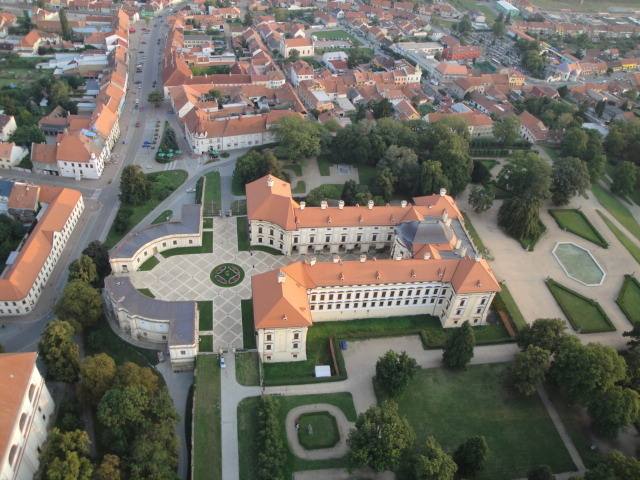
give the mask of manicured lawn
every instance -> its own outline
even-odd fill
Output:
[[[319,170],[321,176],[330,176],[330,168],[331,162],[327,159],[323,157],[317,159],[317,162]]]
[[[237,229],[237,233],[238,251],[248,251],[250,246],[249,235],[249,226],[248,221],[246,216],[240,216],[236,217]]]
[[[312,36],[318,37],[318,40],[339,40],[350,41],[354,46],[361,45],[359,41],[349,33],[343,30],[322,30],[318,31],[313,31]]]
[[[306,450],[320,449],[333,447],[340,439],[340,435],[337,427],[336,418],[327,412],[318,412],[300,415],[298,422],[299,423],[298,438],[300,443]]]
[[[608,243],[580,210],[572,209],[550,209],[549,213],[555,220],[559,227],[604,248],[608,248]]]
[[[232,215],[247,215],[247,205],[246,200],[242,199],[238,200],[233,200],[231,203],[231,209]]]
[[[539,227],[540,235],[533,237],[520,239],[518,240],[522,247],[524,249],[528,251],[533,251],[537,242],[543,236],[547,229],[543,222],[539,219]]]
[[[147,288],[139,288],[141,289],[137,289],[140,294],[141,292],[141,294],[151,298],[155,298],[155,295]]]
[[[464,372],[453,372],[442,369],[419,370],[406,389],[397,399],[401,413],[406,416],[416,433],[417,445],[422,445],[428,435],[433,435],[449,453],[469,437],[475,435],[483,435],[488,443],[489,453],[485,469],[477,478],[490,480],[526,477],[528,471],[531,467],[541,464],[548,464],[554,472],[568,472],[575,468],[553,424],[537,395],[529,398],[512,395],[504,386],[504,380],[509,364],[488,364],[468,367]]]
[[[563,9],[568,9],[574,11],[601,12],[607,10],[610,6],[633,7],[637,7],[637,0],[581,0],[579,3],[574,0],[532,0],[531,3],[539,7],[543,10],[557,11]]]
[[[225,263],[216,266],[210,273],[210,279],[215,285],[226,288],[235,286],[242,282],[244,278],[244,270],[238,265],[230,263]]]
[[[250,397],[241,401],[238,406],[237,417],[239,436],[239,454],[240,480],[253,480],[258,478],[256,461],[260,447],[257,442],[258,434],[258,420],[257,415],[258,397]],[[283,437],[286,443],[285,421],[286,415],[291,409],[301,405],[321,403],[327,403],[336,406],[342,410],[350,421],[355,421],[356,414],[351,393],[333,393],[331,394],[292,396],[276,396],[275,398],[279,405],[279,418]],[[292,478],[292,473],[296,471],[329,468],[347,468],[346,458],[316,461],[308,461],[299,459],[288,451],[286,470],[284,478]]]
[[[134,346],[125,341],[115,334],[105,319],[101,319],[95,326],[89,328],[84,332],[85,340],[85,351],[86,355],[92,355],[100,353],[106,353],[113,358],[117,365],[127,362],[132,362],[142,366],[156,365],[158,363],[157,350],[145,349]]]
[[[272,255],[283,255],[282,252],[274,248],[268,246],[260,245],[255,245],[250,248],[250,249],[256,251],[260,251],[271,254]]]
[[[635,237],[640,240],[640,226],[626,206],[616,197],[606,189],[597,184],[592,184],[592,191],[601,205],[622,225]]]
[[[154,256],[153,256],[149,258],[138,268],[138,270],[143,271],[149,271],[153,269],[154,267],[160,263],[158,259]]]
[[[147,179],[152,183],[151,191],[164,192],[160,196],[152,194],[150,199],[142,205],[131,206],[121,205],[120,210],[124,208],[130,208],[132,213],[128,220],[128,227],[126,230],[119,232],[112,226],[105,240],[105,244],[107,248],[111,248],[158,205],[164,199],[167,192],[170,194],[178,188],[187,178],[187,172],[183,170],[168,171],[146,174]]]
[[[370,187],[373,185],[375,178],[377,174],[377,170],[374,166],[366,165],[358,165],[358,176],[360,185],[365,185]]]
[[[576,332],[585,333],[594,333],[599,332],[614,331],[615,329],[605,312],[597,302],[582,295],[551,279],[547,279],[545,283],[561,309]]]
[[[494,258],[493,257],[488,249],[483,242],[468,216],[468,215],[463,213],[464,224],[468,233],[479,252],[484,257],[490,260]]]
[[[231,185],[232,194],[238,196],[242,196],[246,195],[245,187],[246,186],[241,184],[239,180],[236,179],[236,177],[232,177],[232,187]]]
[[[206,217],[204,218],[203,219],[203,228],[212,228],[213,226],[213,218],[211,217]]]
[[[161,255],[166,258],[168,258],[177,255],[187,255],[205,253],[211,253],[213,250],[213,235],[211,231],[206,231],[202,233],[202,246],[184,247],[179,247],[171,249],[161,252]]]
[[[236,379],[241,385],[250,386],[257,386],[260,384],[259,373],[259,360],[257,352],[244,352],[240,353],[236,353],[235,359],[236,361]]]
[[[152,221],[152,224],[157,224],[169,221],[172,218],[173,212],[172,210],[165,210]]]
[[[211,335],[201,335],[199,338],[199,351],[202,352],[213,352],[213,336]]]
[[[221,460],[221,429],[220,406],[220,370],[217,356],[211,355],[198,355],[196,362],[195,390],[194,399],[193,444],[192,459],[194,480],[218,480],[222,479]]]
[[[253,304],[251,299],[241,300],[242,323],[243,331],[243,345],[245,349],[256,349],[256,343],[253,316]]]
[[[204,211],[209,215],[217,214],[221,207],[221,184],[220,173],[216,171],[205,175],[206,181],[203,202]]]
[[[299,177],[303,174],[302,170],[302,166],[298,163],[284,163],[282,166],[283,169],[287,169],[292,171],[295,175]]]
[[[640,282],[634,277],[630,275],[626,275],[621,289],[616,300],[617,303],[629,321],[633,324],[640,324]]]
[[[425,315],[386,318],[376,318],[346,321],[342,322],[325,322],[317,323],[309,329],[307,336],[307,360],[298,362],[270,363],[263,364],[265,385],[278,385],[338,380],[343,378],[344,372],[340,372],[341,376],[337,376],[335,371],[333,377],[318,379],[314,376],[315,365],[332,365],[332,360],[329,349],[329,340],[332,336],[335,341],[336,356],[341,358],[337,341],[345,339],[350,340],[411,335],[420,335],[425,348],[440,348],[444,343],[448,333],[441,326],[438,318]],[[474,328],[477,344],[507,342],[511,340],[502,324]]]
[[[302,181],[302,180],[297,182],[296,186],[292,189],[292,193],[295,194],[304,194],[306,191],[306,185],[305,181]]]
[[[640,247],[619,228],[604,214],[600,211],[596,210],[598,214],[627,251],[632,255],[636,262],[640,264]]]
[[[213,305],[212,301],[198,301],[197,304],[199,315],[199,331],[208,331],[213,329]]]
[[[496,296],[494,300],[494,307],[499,308],[496,304],[505,306],[504,308],[510,317],[517,330],[521,330],[527,326],[527,323],[509,290],[506,283],[501,283],[501,291]]]
[[[311,190],[308,194],[312,192],[320,192],[320,199],[332,199],[337,200],[341,198],[342,192],[345,184],[321,184],[321,185]]]
[[[488,25],[492,25],[494,20],[496,19],[496,14],[487,4],[483,2],[479,2],[472,0],[451,0],[452,5],[458,8],[463,10],[465,14],[465,10],[470,11],[481,11],[485,15],[486,19]]]

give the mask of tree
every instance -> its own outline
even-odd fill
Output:
[[[371,131],[371,133],[380,137],[388,149],[392,145],[396,145],[400,147],[407,147],[415,149],[417,142],[417,135],[407,123],[399,121],[389,117],[377,119]]]
[[[618,163],[624,161],[637,162],[636,153],[640,148],[640,120],[634,120],[632,121],[617,121],[612,123],[609,127],[609,132],[604,141],[604,146],[609,160]]]
[[[393,470],[397,468],[404,453],[412,444],[414,440],[414,434],[406,419],[399,415],[397,403],[391,401],[386,401],[382,405],[370,407],[366,412],[359,415],[354,427],[349,434],[347,443],[350,448],[349,457],[349,464],[355,467],[369,467],[378,472]]]
[[[601,118],[604,112],[606,107],[606,103],[604,100],[600,100],[596,105],[594,110],[599,119],[600,118]]]
[[[83,250],[82,254],[91,258],[95,266],[97,275],[96,281],[94,286],[101,287],[103,283],[104,278],[111,273],[111,269],[109,259],[108,250],[104,244],[97,240],[94,240],[88,244],[88,246]]]
[[[515,115],[509,115],[499,119],[494,123],[493,134],[496,140],[503,145],[512,145],[519,139],[519,133],[520,123],[518,119]]]
[[[492,31],[495,37],[496,37],[500,38],[504,36],[506,29],[504,21],[501,17],[498,17],[494,22],[492,27]]]
[[[380,119],[384,117],[389,117],[393,116],[393,105],[388,99],[384,98],[378,101],[374,101],[370,102],[370,107],[373,113],[375,119]]]
[[[156,108],[160,106],[164,99],[163,93],[158,90],[153,90],[153,91],[149,93],[147,99],[149,103],[153,104]]]
[[[456,29],[459,33],[464,34],[472,30],[472,24],[469,15],[465,14],[461,20],[456,25]]]
[[[459,446],[453,454],[453,458],[458,468],[458,474],[463,477],[472,478],[478,475],[484,467],[489,451],[487,443],[483,436],[474,436],[469,438]]]
[[[78,280],[88,283],[95,284],[97,277],[97,273],[96,266],[93,261],[89,256],[83,254],[77,259],[72,262],[69,267],[69,281]]]
[[[458,467],[450,455],[445,452],[433,436],[428,436],[425,443],[423,451],[416,456],[414,464],[414,478],[417,480],[453,480]]]
[[[282,169],[272,150],[267,150],[261,151],[255,150],[251,150],[237,159],[233,175],[233,180],[234,184],[244,186],[249,183],[270,173],[276,177],[287,181],[290,177]]]
[[[590,401],[588,409],[593,422],[593,426],[596,432],[606,437],[613,438],[618,434],[619,430],[637,421],[640,413],[640,395],[634,390],[615,385],[600,393]]]
[[[79,369],[79,351],[78,346],[73,340],[74,329],[70,323],[60,320],[53,320],[46,326],[39,343],[39,353],[47,368],[47,376],[51,379],[71,383],[76,381]]]
[[[435,160],[428,160],[421,164],[420,181],[419,194],[424,195],[436,193],[442,188],[449,189],[449,181],[443,171],[441,163]]]
[[[567,337],[566,329],[566,325],[564,321],[560,319],[536,319],[532,324],[528,324],[524,328],[520,329],[516,338],[518,345],[524,350],[531,345],[539,347],[552,353],[556,353],[563,338]]]
[[[79,280],[73,280],[66,285],[60,299],[53,310],[59,318],[69,322],[78,332],[85,327],[95,325],[102,315],[102,300],[99,292],[86,282]]]
[[[388,201],[396,188],[407,194],[414,194],[419,192],[421,166],[419,165],[417,156],[413,150],[407,147],[400,147],[392,144],[386,151],[383,157],[378,163],[377,167],[379,172],[386,169],[390,170],[395,180],[394,188],[390,192],[380,189],[374,193],[382,194],[385,198]]]
[[[44,143],[46,139],[43,133],[37,125],[19,125],[14,132],[10,137],[10,142],[14,142],[18,145],[23,146],[30,148],[32,143]]]
[[[315,122],[293,115],[282,118],[275,127],[276,137],[279,143],[278,149],[284,157],[294,162],[299,162],[303,159],[316,156],[320,153],[321,142],[323,131],[321,126]]]
[[[549,351],[533,345],[529,345],[525,350],[517,354],[513,363],[510,368],[510,382],[515,391],[522,395],[529,396],[535,393],[537,386],[542,383],[551,364],[551,354]]]
[[[107,391],[99,402],[97,409],[97,419],[103,427],[105,445],[109,444],[115,453],[124,454],[137,433],[145,423],[145,414],[150,402],[150,398],[147,392],[140,386],[129,386],[125,387],[114,387]]]
[[[359,47],[350,48],[347,60],[348,68],[352,69],[356,68],[358,65],[363,64],[370,63],[372,56],[371,50]]]
[[[258,480],[281,479],[285,478],[284,468],[287,460],[287,449],[281,433],[281,426],[278,418],[278,405],[273,397],[269,396],[262,396],[259,402],[258,409],[258,444],[260,447],[257,460],[258,466]]]
[[[65,8],[61,8],[58,13],[59,15],[59,19],[61,27],[61,31],[63,40],[70,41],[73,39],[73,32],[69,24],[67,17]]]
[[[626,456],[620,452],[615,450],[603,455],[597,465],[585,474],[584,480],[623,480],[640,478],[640,461],[635,458]]]
[[[574,157],[583,158],[587,150],[589,139],[589,137],[585,130],[580,127],[575,127],[569,129],[564,135],[560,146],[561,154],[566,157]]]
[[[556,475],[553,475],[551,468],[547,465],[541,465],[533,468],[528,472],[527,476],[527,480],[554,480]]]
[[[376,366],[376,373],[374,379],[374,384],[389,396],[393,397],[400,393],[407,385],[418,369],[417,362],[404,351],[399,354],[395,351],[389,350],[383,356],[378,359]]]
[[[373,186],[374,193],[382,195],[385,201],[389,201],[393,195],[395,188],[396,178],[391,169],[392,168],[383,168],[379,169],[374,181],[374,188]]]
[[[110,356],[105,353],[101,353],[96,355],[87,357],[82,361],[80,368],[80,375],[79,390],[82,398],[89,402],[92,405],[96,406],[106,392],[113,384],[116,374],[116,366],[115,362]]]
[[[0,261],[3,265],[10,253],[17,248],[25,234],[26,230],[21,222],[13,218],[6,214],[0,214]]]
[[[347,180],[344,185],[342,191],[341,198],[345,203],[347,205],[354,205],[357,203],[356,198],[358,192],[357,183],[353,180]]]
[[[253,22],[253,15],[251,11],[252,10],[247,10],[247,11],[244,18],[243,23],[244,26],[247,27],[251,26]]]
[[[94,473],[94,480],[120,480],[122,477],[121,472],[120,459],[117,455],[109,454],[105,454],[102,459],[100,464]]]
[[[120,187],[120,200],[127,205],[140,205],[147,201],[150,197],[150,183],[139,165],[127,165],[122,171]]]
[[[90,441],[88,435],[85,431],[78,430],[63,432],[55,427],[49,433],[47,440],[42,450],[40,458],[40,471],[44,480],[91,480],[93,466],[88,457],[89,453]]]
[[[473,357],[473,351],[475,344],[475,336],[473,330],[468,321],[465,321],[460,328],[455,329],[448,335],[444,345],[443,358],[443,362],[446,367],[452,369],[464,369],[469,362]]]
[[[293,63],[297,62],[300,58],[300,52],[296,49],[294,48],[289,51],[289,55],[287,59],[287,61]]]
[[[614,171],[612,177],[611,191],[621,196],[628,196],[632,194],[636,187],[638,172],[638,167],[629,161],[624,161],[617,166]]]
[[[586,163],[580,159],[575,157],[565,157],[557,160],[554,164],[552,173],[551,198],[554,204],[559,206],[568,204],[572,197],[579,194],[584,196],[591,183],[591,177]]]
[[[480,213],[489,210],[492,206],[495,199],[495,191],[494,186],[488,185],[481,188],[476,186],[471,190],[469,197],[469,203],[473,208],[476,213]]]
[[[595,395],[609,389],[627,378],[625,361],[613,348],[599,344],[582,345],[575,337],[566,337],[562,341],[554,359],[550,372],[556,383],[566,391],[570,400],[586,405]]]
[[[159,391],[160,385],[158,375],[151,368],[143,367],[131,362],[126,362],[121,365],[118,368],[114,384],[120,387],[135,386],[141,387],[150,395],[155,395]]]

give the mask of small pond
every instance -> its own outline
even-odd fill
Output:
[[[571,242],[562,242],[556,244],[553,251],[553,255],[560,264],[567,276],[587,286],[594,286],[601,285],[606,275],[603,269],[593,256],[590,251]]]

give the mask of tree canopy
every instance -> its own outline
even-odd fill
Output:
[[[379,358],[376,364],[376,373],[374,379],[376,386],[388,395],[393,397],[401,392],[407,385],[418,369],[417,362],[404,351],[400,353],[390,350]]]
[[[458,468],[458,474],[463,477],[468,478],[472,478],[476,476],[483,470],[489,451],[487,443],[483,436],[474,436],[469,438],[459,446],[453,454],[453,458]]]
[[[289,176],[281,167],[277,159],[272,150],[267,149],[262,151],[255,150],[251,150],[237,159],[233,175],[233,181],[236,185],[240,185],[243,187],[247,184],[269,173],[283,180],[288,180]]]
[[[95,284],[97,279],[97,271],[96,266],[92,259],[89,256],[82,254],[79,258],[73,261],[69,266],[69,281],[78,280],[84,282],[84,283]]]
[[[445,452],[433,436],[428,436],[422,450],[417,455],[414,461],[414,478],[417,480],[453,480],[458,467],[450,455]]]
[[[120,186],[120,198],[123,203],[129,205],[138,205],[143,203],[150,198],[150,182],[139,165],[127,165],[122,172]]]
[[[472,328],[468,321],[465,321],[460,328],[454,328],[448,336],[444,346],[443,355],[443,363],[447,368],[454,369],[464,369],[473,357],[473,352],[475,344],[475,336]]]
[[[78,345],[73,341],[74,329],[70,323],[60,320],[53,320],[47,324],[39,342],[39,353],[47,368],[47,376],[54,380],[70,383],[76,381],[79,369],[79,352]]]
[[[279,121],[275,127],[276,137],[279,143],[277,148],[282,157],[286,158],[294,162],[301,163],[304,159],[317,156],[320,152],[322,143],[322,137],[324,133],[323,127],[318,123],[295,116],[286,116]]]
[[[511,384],[515,391],[523,395],[528,396],[533,395],[536,391],[537,386],[542,383],[551,364],[551,355],[549,351],[534,345],[530,345],[523,351],[518,353],[513,363],[510,368],[510,378]]]
[[[551,197],[554,204],[560,206],[568,204],[572,197],[579,194],[584,196],[591,185],[591,176],[587,164],[579,158],[573,157],[565,157],[557,160],[554,164],[552,174]]]
[[[89,284],[81,280],[71,280],[65,287],[61,297],[54,309],[57,316],[61,319],[69,322],[78,332],[85,327],[95,325],[102,315],[102,300],[98,291]]]

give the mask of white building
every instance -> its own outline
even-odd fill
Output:
[[[40,451],[46,440],[49,421],[54,409],[54,402],[36,365],[37,353],[29,352],[27,353],[16,353],[0,354],[0,480],[32,480],[38,470]]]
[[[10,136],[16,131],[17,127],[14,116],[8,115],[0,114],[0,141],[4,142],[8,141]]]
[[[0,142],[0,168],[9,168],[18,165],[29,153],[27,149],[23,147],[19,146],[12,142]]]

